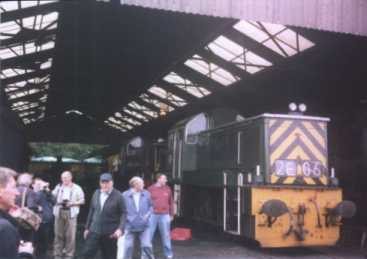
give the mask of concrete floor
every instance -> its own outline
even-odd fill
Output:
[[[230,259],[241,259],[245,258],[251,259],[255,258],[264,259],[284,259],[288,258],[307,259],[343,259],[347,258],[356,259],[362,259],[364,252],[360,250],[357,243],[340,245],[333,247],[302,248],[280,249],[263,249],[252,243],[241,240],[236,240],[217,231],[193,227],[193,239],[188,241],[174,241],[173,244],[175,259]],[[154,247],[156,259],[164,259],[159,238],[154,241]],[[83,241],[79,239],[76,259],[80,258],[78,255],[83,245]],[[96,255],[95,259],[104,259]],[[138,259],[137,252],[134,258]],[[136,243],[136,248],[140,245]]]

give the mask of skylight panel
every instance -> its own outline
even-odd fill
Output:
[[[9,95],[9,100],[15,99],[18,98],[25,96],[32,95],[40,92],[42,90],[40,89],[34,88],[36,89],[31,89],[24,91],[18,91],[14,93],[10,94]]]
[[[175,110],[175,108],[169,105],[163,103],[156,99],[152,98],[148,95],[147,94],[143,94],[139,96],[140,99],[145,102],[155,106],[160,109],[162,110],[163,109],[168,112]]]
[[[234,42],[223,36],[219,36],[217,39],[212,42],[208,44],[208,48],[214,52],[216,54],[226,60],[229,61],[233,60],[236,56],[243,54],[243,48],[238,44]]]
[[[112,127],[121,131],[124,132],[133,128],[132,126],[125,124],[124,123],[120,121],[116,121],[115,118],[111,117],[108,118],[108,119],[104,121],[108,126]]]
[[[31,119],[28,117],[24,117],[23,119],[23,123],[25,124],[29,124],[33,122],[39,121],[39,120],[44,118],[45,117],[44,113],[42,114],[41,114],[36,118],[31,118]]]
[[[14,76],[21,75],[26,73],[26,70],[22,69],[6,69],[1,71],[1,79],[5,78],[9,78]],[[27,70],[28,72],[32,72],[34,70]]]
[[[12,108],[13,110],[22,111],[29,109],[34,108],[39,106],[39,104],[40,103],[36,102],[20,101],[19,102],[13,103]]]
[[[127,132],[127,129],[120,127],[111,123],[107,121],[105,121],[105,124],[108,125],[108,126],[120,131],[125,132]]]
[[[6,48],[8,49],[1,49],[0,52],[0,59],[4,60],[5,59],[11,58],[15,56],[20,55],[18,54],[14,50],[12,51],[13,50]]]
[[[146,117],[139,113],[131,110],[125,107],[124,109],[123,107],[123,110],[124,112],[129,114],[132,115],[132,116],[142,120],[146,122],[149,120]]]
[[[55,44],[55,42],[53,41],[49,41],[51,42],[48,42],[38,47],[43,51],[44,50],[46,50],[54,48]]]
[[[127,105],[132,108],[140,111],[144,113],[145,114],[149,115],[151,117],[156,118],[158,117],[158,113],[142,105],[141,105],[134,101],[131,102]]]
[[[37,112],[33,111],[25,111],[27,112],[23,112],[18,115],[22,118],[23,117],[24,117],[28,116],[32,114],[35,114]]]
[[[240,32],[262,44],[268,48],[281,55],[285,57],[291,56],[296,54],[315,45],[314,43],[302,36],[298,33],[282,25],[278,24],[274,24],[259,22],[241,21],[236,24],[233,27]]]
[[[239,81],[241,79],[239,77],[235,76],[226,70],[211,62],[204,60],[201,56],[197,55],[194,55],[193,57],[185,62],[185,65],[208,77],[216,81],[225,86],[227,86],[234,83],[235,82]]]
[[[120,120],[115,119],[117,118],[111,116],[111,117],[108,118],[108,122],[109,121],[116,124],[122,124],[124,123]]]
[[[19,1],[20,3],[20,8],[26,8],[41,5],[48,4],[56,2],[58,2],[58,0],[48,1],[43,1],[45,0],[39,1]],[[19,9],[18,1],[5,1],[1,3],[0,2],[0,7],[4,9],[6,10],[4,11],[11,11]],[[3,13],[3,10],[2,11]]]
[[[7,39],[13,37],[10,35],[3,35],[6,34],[17,34],[20,29],[19,25],[16,22],[12,21],[8,21],[10,22],[0,23],[0,32],[1,30],[2,34],[0,34],[0,39]]]
[[[1,71],[1,79],[7,78],[10,77],[15,76],[18,74],[12,69],[8,69]]]
[[[115,114],[115,118],[116,117],[120,120],[122,120],[130,123],[131,124],[138,126],[140,126],[142,123],[127,116],[125,116],[118,112],[116,112]]]
[[[264,68],[272,65],[272,63],[267,60],[248,50],[236,43],[224,36],[219,36],[218,38],[209,44],[208,44],[207,48],[216,55],[227,61],[232,63],[243,70],[252,74],[258,72]]]
[[[34,42],[27,43],[23,45],[20,45],[2,49],[0,51],[0,58],[2,59],[6,59],[27,54],[29,54],[33,53],[37,51],[50,49],[54,48],[55,43],[52,41],[36,47],[36,46]],[[42,67],[46,68],[45,66]]]
[[[187,103],[185,100],[180,97],[169,92],[164,89],[157,86],[153,86],[147,90],[149,91],[149,92],[162,98],[177,106],[181,107],[186,105]]]
[[[28,102],[21,101],[19,102],[14,103],[13,102],[12,107],[16,108],[14,107],[17,107],[27,104]]]
[[[177,87],[193,95],[198,98],[201,98],[210,94],[211,94],[211,92],[205,88],[197,85],[193,83],[189,80],[180,76],[177,73],[171,72],[162,79],[167,82],[168,82]]]

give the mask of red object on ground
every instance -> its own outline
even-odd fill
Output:
[[[192,238],[192,234],[191,229],[185,228],[174,228],[171,232],[171,239],[174,240],[181,240],[179,241],[190,240]]]

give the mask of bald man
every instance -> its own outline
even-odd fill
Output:
[[[70,171],[64,171],[61,176],[61,184],[57,185],[52,192],[56,199],[56,204],[54,207],[53,211],[55,218],[55,226],[54,230],[55,234],[54,247],[54,259],[70,259],[74,257],[77,225],[77,218],[80,210],[80,206],[84,204],[85,200],[84,192],[81,187],[72,181],[72,175]]]

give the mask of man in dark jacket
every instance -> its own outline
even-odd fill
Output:
[[[85,240],[83,255],[86,258],[93,258],[97,253],[98,249],[101,249],[103,259],[116,259],[117,247],[117,240],[122,234],[124,229],[125,213],[124,203],[120,192],[113,188],[113,180],[111,174],[105,173],[100,176],[100,189],[95,192],[92,198],[84,234]]]
[[[0,259],[7,259],[32,258],[33,248],[32,244],[28,242],[20,244],[20,237],[17,228],[16,229],[17,224],[14,219],[10,216],[9,212],[12,208],[16,207],[15,200],[19,193],[16,187],[16,183],[14,178],[16,174],[13,170],[4,167],[0,167]]]
[[[53,206],[55,205],[56,201],[55,197],[52,194],[49,188],[49,183],[45,182],[39,178],[34,178],[33,189],[36,196],[36,200],[39,207],[38,210],[42,220],[40,227],[35,234],[35,241],[36,253],[37,259],[47,258],[47,250],[50,243],[51,230],[53,225]]]

